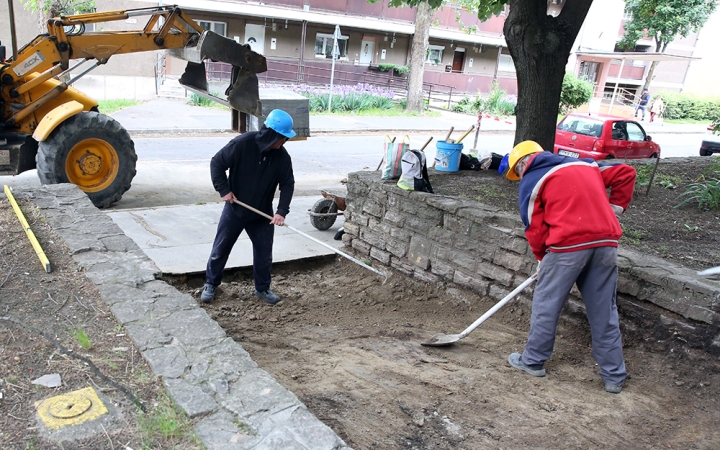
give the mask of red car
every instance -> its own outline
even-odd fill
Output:
[[[661,147],[652,140],[639,123],[622,117],[600,114],[572,113],[564,117],[557,126],[555,138],[554,153],[577,158],[591,158],[595,160],[612,159],[635,159],[660,157]]]

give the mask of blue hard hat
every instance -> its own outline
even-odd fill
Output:
[[[511,154],[507,153],[503,158],[498,168],[498,173],[501,175],[505,175],[509,168],[509,155]]]
[[[296,133],[293,129],[293,118],[286,112],[279,109],[275,109],[269,113],[264,123],[265,126],[288,138],[292,138],[296,136]]]

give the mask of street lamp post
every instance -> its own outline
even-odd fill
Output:
[[[336,25],[333,37],[332,63],[331,68],[330,89],[328,107],[328,111],[332,112],[332,106],[333,84],[334,78],[335,62],[339,54],[338,41],[341,37],[341,34],[339,25]]]

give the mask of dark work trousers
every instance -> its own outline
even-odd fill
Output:
[[[226,203],[219,221],[216,235],[206,269],[206,282],[214,286],[220,285],[224,269],[232,249],[243,230],[247,232],[253,246],[253,272],[256,291],[264,291],[269,289],[271,281],[272,251],[274,232],[274,226],[266,219],[249,221],[240,219],[234,214],[231,203]]]
[[[526,365],[542,364],[549,359],[553,351],[558,321],[561,310],[574,283],[576,283],[582,295],[592,335],[592,353],[600,368],[600,376],[607,383],[621,386],[627,374],[623,356],[618,314],[616,304],[617,270],[617,247],[598,247],[574,252],[558,253],[548,252],[541,262],[539,277],[533,295],[530,333],[521,359]]]

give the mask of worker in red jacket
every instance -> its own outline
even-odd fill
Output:
[[[577,284],[584,302],[592,334],[592,350],[607,392],[620,393],[627,374],[623,356],[616,300],[617,273],[617,245],[622,233],[618,218],[627,208],[632,198],[636,175],[634,168],[624,164],[599,164],[591,159],[579,159],[559,156],[543,150],[535,141],[525,141],[515,146],[509,155],[506,177],[511,180],[520,180],[519,191],[520,215],[526,228],[525,233],[533,253],[539,261],[537,285],[534,290],[529,338],[522,354],[514,353],[507,358],[510,365],[534,376],[545,376],[544,364],[552,355],[559,315],[573,284]]]

